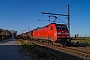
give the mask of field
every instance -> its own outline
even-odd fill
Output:
[[[22,47],[23,47],[24,51],[28,52],[32,59],[35,60],[80,60],[80,59],[74,56],[69,55],[55,50],[42,46],[40,46],[31,42],[27,40],[18,40]]]
[[[72,42],[76,42],[79,41],[81,43],[86,43],[90,44],[90,38],[88,38],[82,37],[84,38],[78,38],[74,40],[72,40]]]

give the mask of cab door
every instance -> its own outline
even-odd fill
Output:
[[[53,33],[54,35],[53,26],[49,26],[48,31],[48,39],[49,39],[53,41],[54,36]]]

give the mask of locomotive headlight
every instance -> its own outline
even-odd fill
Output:
[[[58,32],[58,34],[61,34],[61,32]]]
[[[67,37],[69,37],[68,35]]]
[[[67,31],[65,34],[69,34]]]

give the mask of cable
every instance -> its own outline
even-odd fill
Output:
[[[73,15],[70,17],[74,16],[84,13],[88,11],[90,11],[90,10],[85,10],[87,11],[83,11],[79,13]]]
[[[71,25],[75,31],[76,33],[77,34],[78,34],[76,30],[72,24],[71,22]]]
[[[55,9],[53,9],[50,11],[49,12],[55,11],[63,7],[65,6],[60,7]],[[58,6],[60,6],[67,2],[69,0],[65,1],[63,1],[65,2],[60,5]]]
[[[69,5],[72,5],[78,2],[80,0],[77,0],[72,3]]]
[[[56,11],[56,10],[60,11],[66,8],[66,6],[62,6],[62,7],[54,9],[48,12]],[[77,0],[72,3],[69,5],[72,5],[79,1],[80,0]],[[65,4],[68,0],[64,2]],[[62,2],[61,6],[63,4]]]
[[[67,25],[65,22],[58,18],[58,19]]]
[[[88,4],[86,4],[79,7],[72,10],[71,11],[79,9],[90,4],[90,3]]]
[[[63,8],[59,10],[58,8],[57,12],[58,12],[63,10],[67,7],[65,6],[63,7],[61,7]]]
[[[86,4],[84,5],[83,5],[79,7],[72,10],[70,11],[73,11],[81,8],[90,4]],[[68,13],[66,12],[64,13],[62,14],[64,14]]]
[[[72,5],[79,1],[80,0],[77,0],[72,3],[69,5]],[[60,11],[63,10],[62,8]]]
[[[66,6],[62,6],[61,9],[59,8],[56,10],[61,11],[66,8]],[[72,5],[78,2],[80,0],[77,0],[75,1],[69,5]]]
[[[52,10],[55,11],[58,10],[56,11],[61,11],[66,8],[66,6],[62,6],[63,7]],[[72,3],[69,5],[72,5],[79,1],[80,0],[77,0]],[[68,0],[64,2],[65,4]],[[61,6],[62,4],[63,4],[62,2]],[[49,12],[51,12],[50,10]],[[42,17],[42,16],[41,15],[41,17]]]
[[[71,25],[75,31],[76,33],[77,35],[78,33],[72,24],[71,22]],[[65,22],[58,18],[58,19],[67,25]]]

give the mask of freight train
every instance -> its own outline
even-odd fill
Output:
[[[17,33],[18,32],[14,31],[13,32],[10,30],[8,30],[0,29],[0,39],[2,40],[11,38],[12,36],[16,37]]]
[[[0,30],[0,39],[7,39],[11,37],[11,32],[8,30]]]
[[[52,23],[43,27],[37,27],[37,28],[25,33],[19,35],[19,37],[23,38],[24,39],[26,38],[33,39],[41,40],[44,41],[42,40],[46,41],[44,40],[56,43],[64,44],[64,45],[70,42],[71,42],[70,35],[69,31],[66,25],[67,24],[60,24]]]

